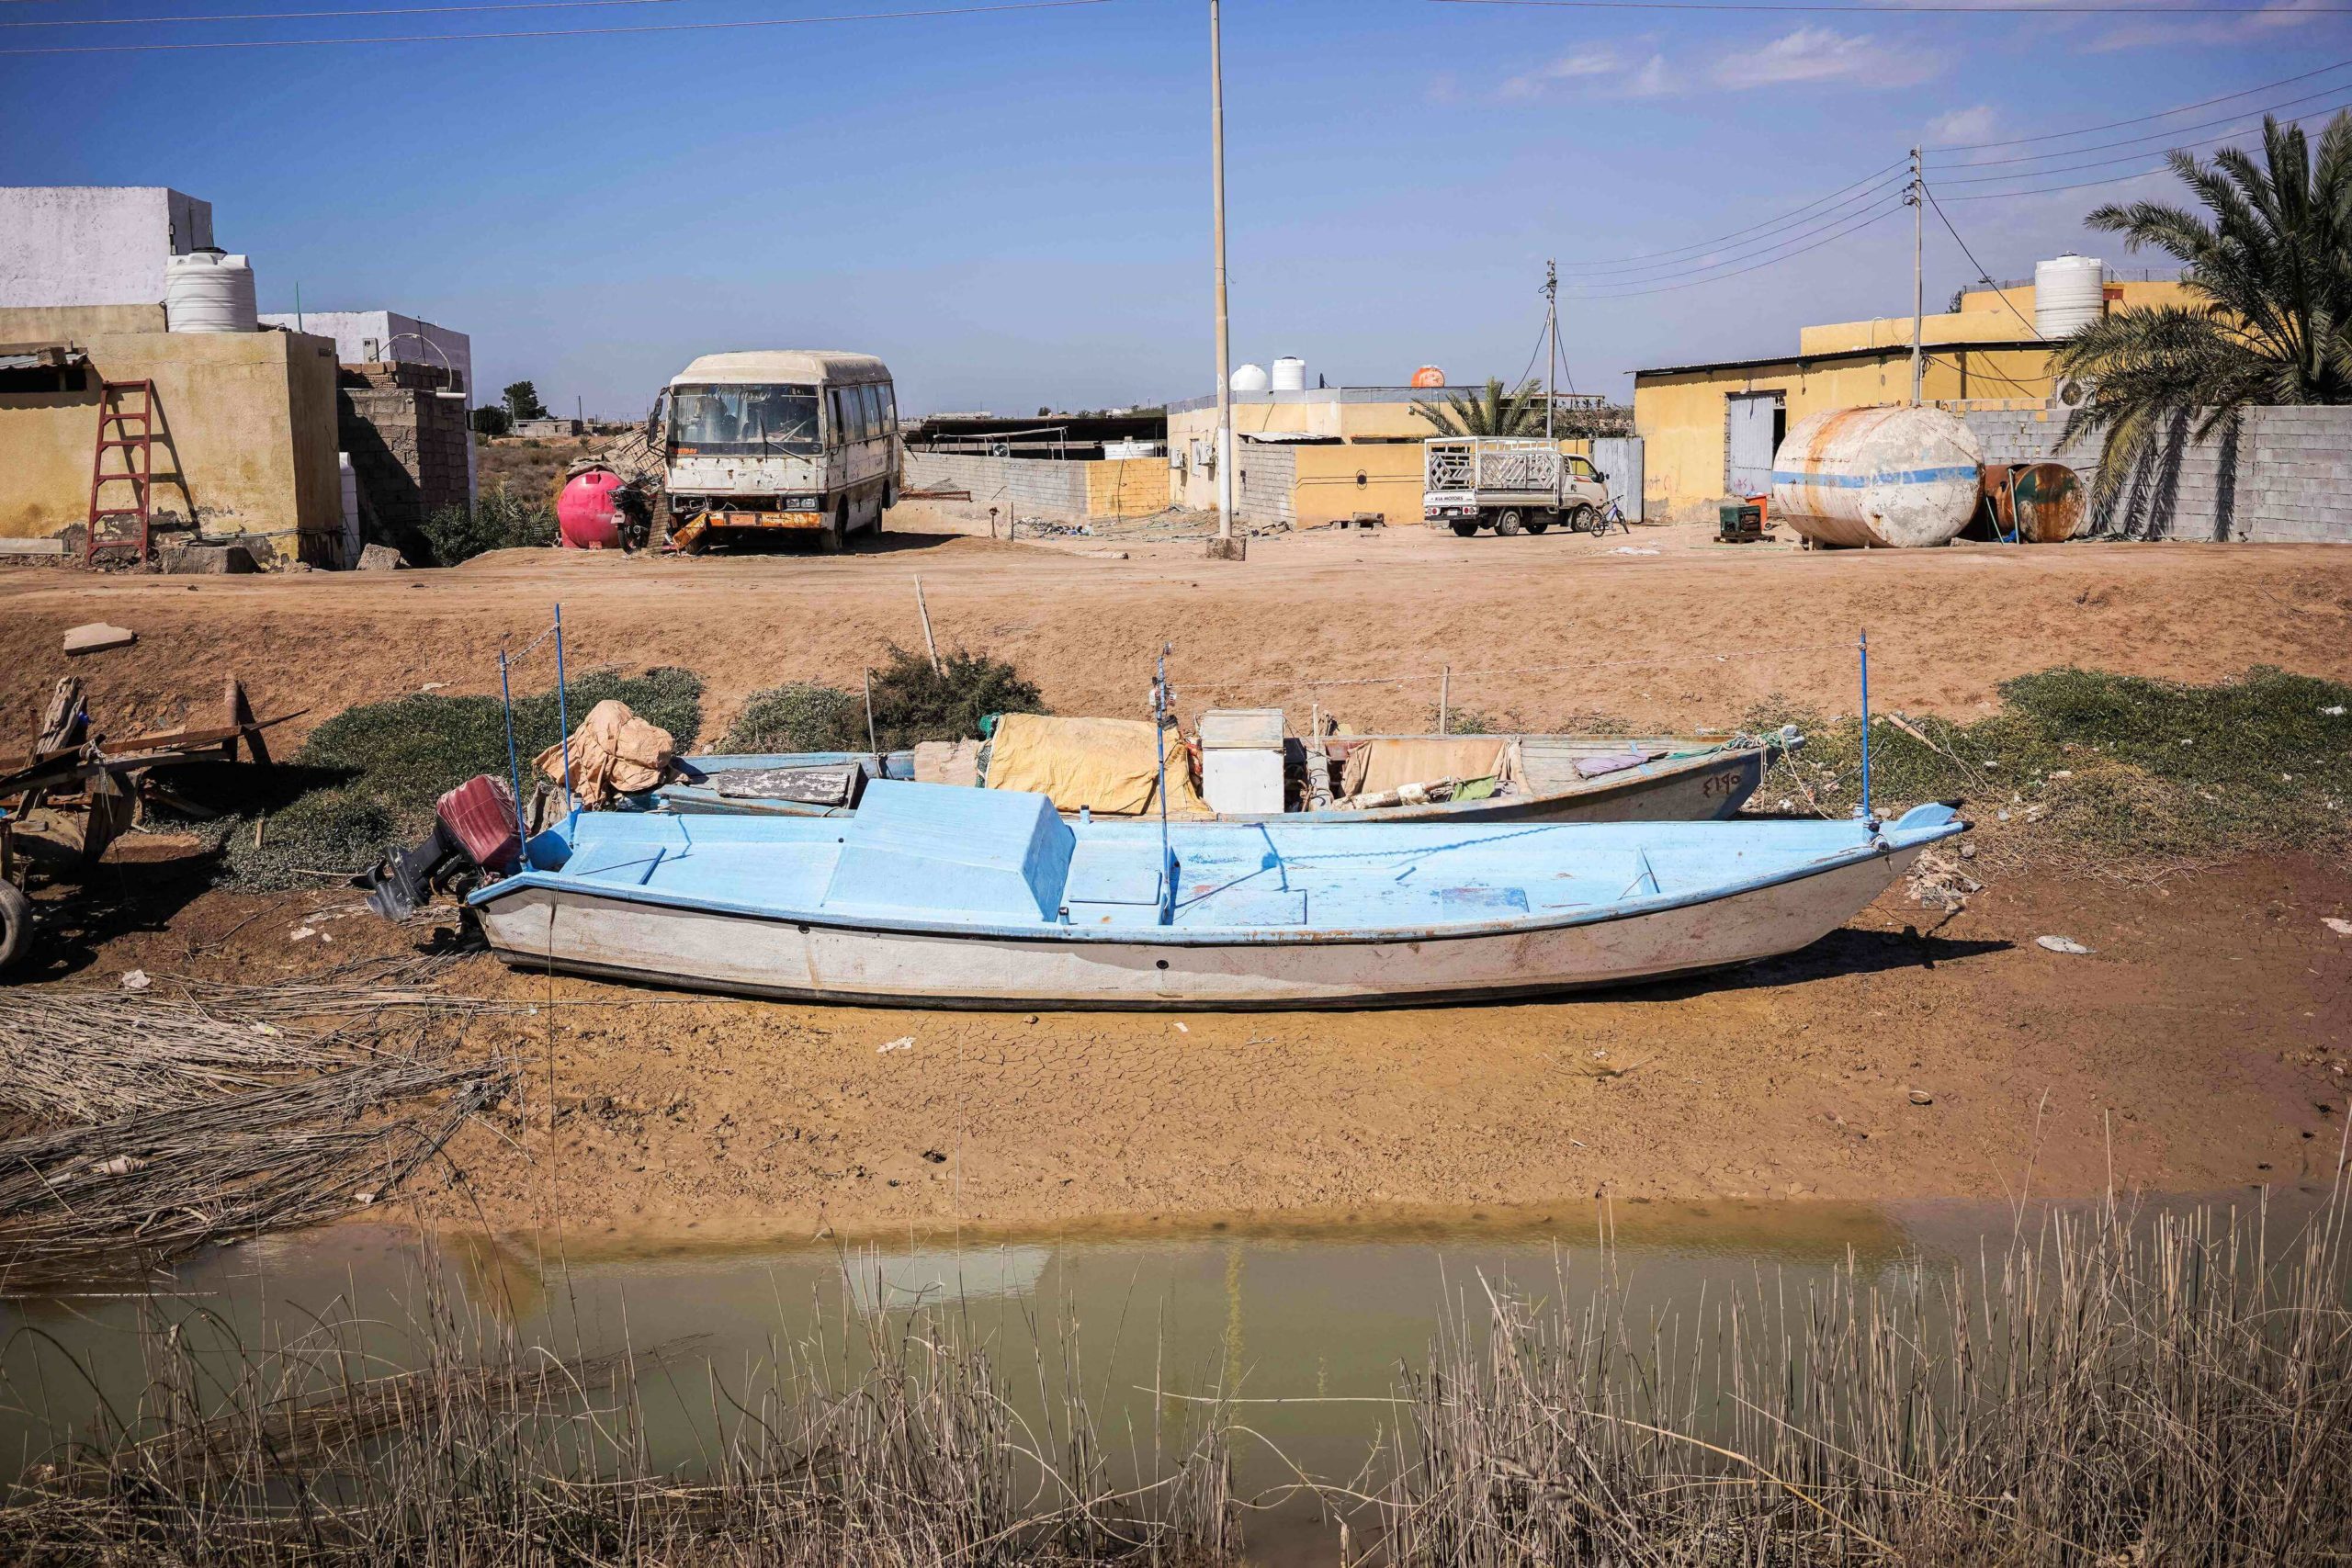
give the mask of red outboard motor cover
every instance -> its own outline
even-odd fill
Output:
[[[609,469],[594,468],[571,478],[560,493],[556,510],[561,541],[565,547],[586,549],[620,548],[622,544],[617,497],[628,482]]]
[[[521,861],[521,840],[514,795],[506,779],[493,775],[480,775],[440,796],[435,808],[437,819],[477,864],[501,875],[514,870]]]

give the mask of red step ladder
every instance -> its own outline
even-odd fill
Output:
[[[150,547],[153,422],[154,394],[152,380],[102,382],[85,539],[85,564],[96,560],[102,550],[131,550],[136,560],[145,562]],[[136,493],[136,506],[102,506],[105,486],[130,484]],[[107,455],[111,449],[123,452],[123,472],[107,472]],[[140,394],[137,409],[125,407],[122,400],[132,393]]]

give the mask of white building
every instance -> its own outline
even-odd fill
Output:
[[[166,187],[0,186],[0,308],[154,307],[159,310],[165,298],[166,259],[213,245],[211,204]]]

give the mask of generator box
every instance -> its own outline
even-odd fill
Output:
[[[1284,807],[1284,725],[1281,709],[1263,710],[1213,710],[1203,715],[1199,726],[1203,767],[1203,796],[1209,807],[1222,815],[1281,815]]]

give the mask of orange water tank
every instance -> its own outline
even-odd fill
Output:
[[[1432,365],[1423,365],[1413,373],[1410,381],[1412,387],[1419,389],[1443,388],[1446,384],[1446,378],[1442,369]]]

